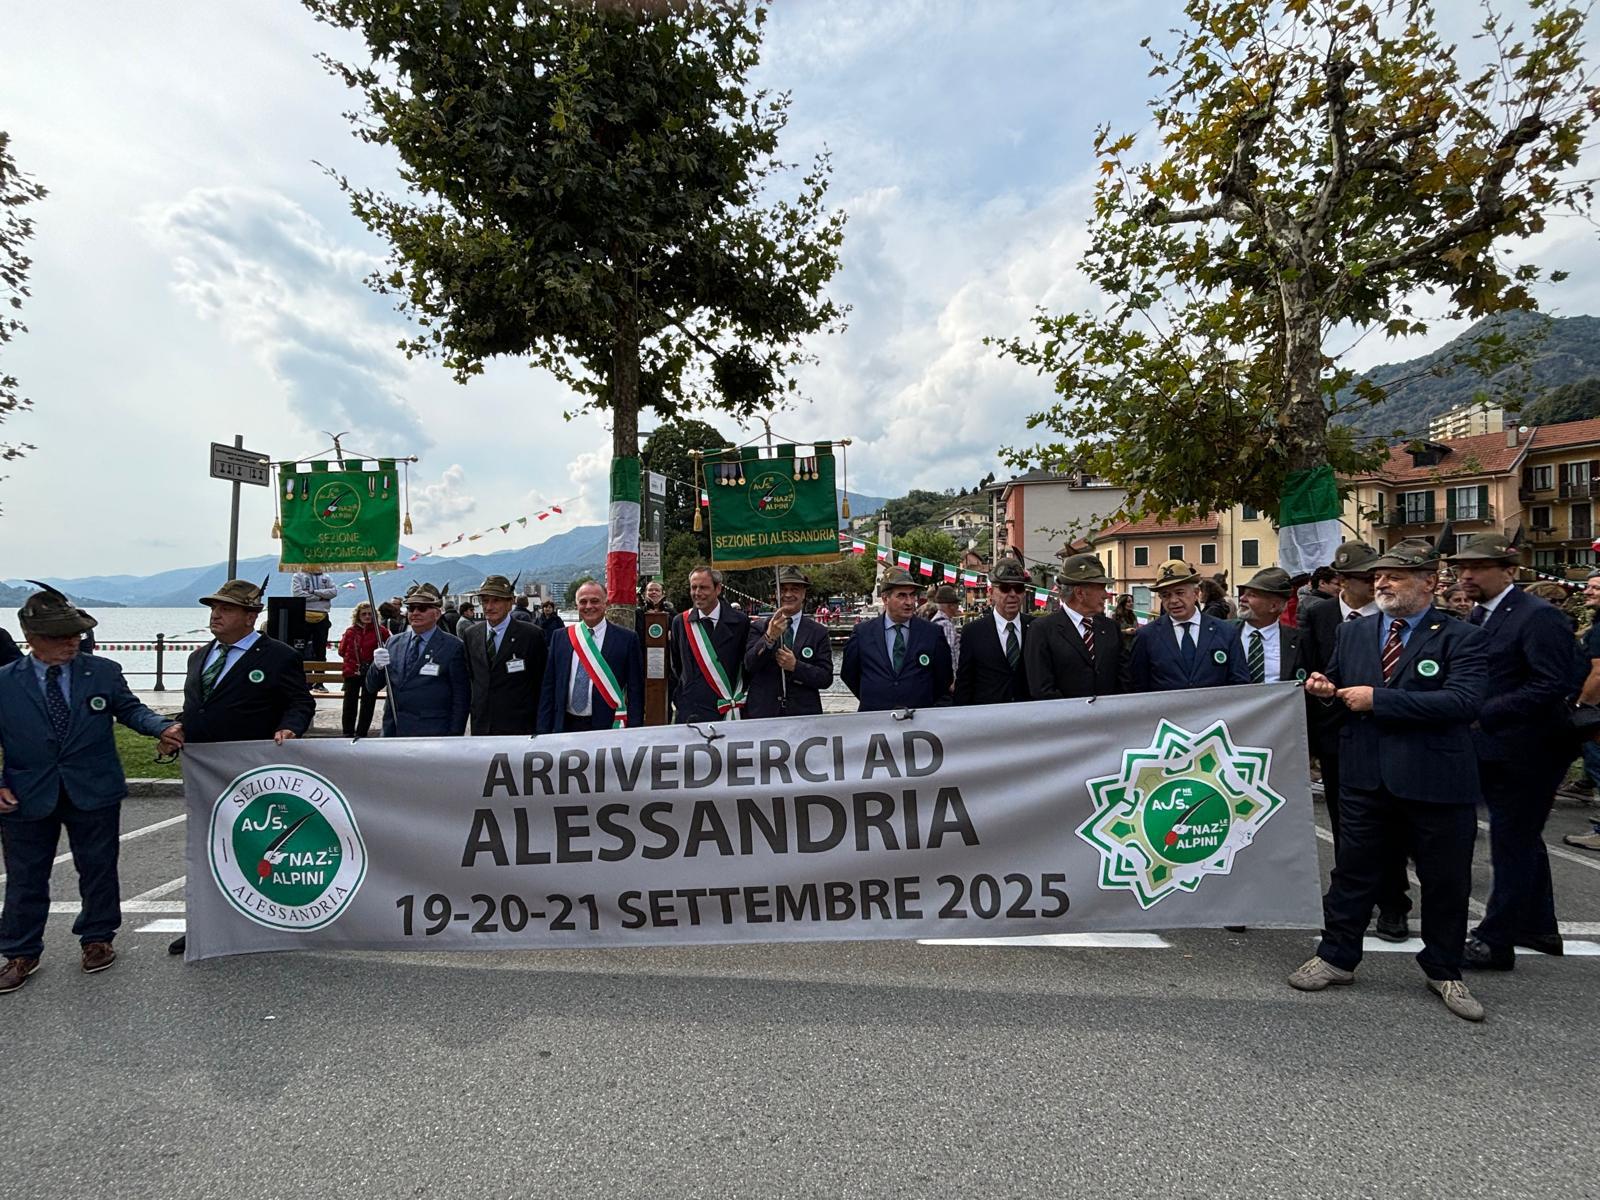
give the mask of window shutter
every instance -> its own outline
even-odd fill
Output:
[[[1525,467],[1522,472],[1522,489],[1532,491],[1534,487],[1533,478],[1533,469],[1530,467]]]
[[[1489,500],[1488,498],[1489,490],[1487,485],[1480,485],[1477,490],[1478,492],[1478,512],[1477,514],[1480,519],[1486,519],[1490,516],[1489,509]]]
[[[1456,489],[1452,488],[1446,490],[1446,518],[1453,521],[1457,515],[1457,493]]]
[[[1424,521],[1431,522],[1435,520],[1436,513],[1434,492],[1430,490],[1424,494],[1425,498]]]

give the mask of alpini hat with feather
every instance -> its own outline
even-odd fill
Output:
[[[24,635],[34,635],[42,637],[62,637],[79,635],[95,627],[97,623],[95,619],[74,606],[67,596],[49,585],[29,580],[41,589],[29,596],[17,613]]]

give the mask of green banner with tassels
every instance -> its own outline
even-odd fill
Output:
[[[379,460],[360,463],[301,462],[279,464],[278,491],[281,572],[316,569],[336,571],[391,570],[396,566],[399,550],[401,500],[394,460]]]
[[[725,451],[706,451],[702,459],[705,489],[709,500],[711,564],[736,569],[833,561],[840,559],[833,444],[824,442],[810,446],[780,445],[766,451],[751,447]]]

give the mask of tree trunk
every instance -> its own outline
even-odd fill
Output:
[[[1316,467],[1327,462],[1326,432],[1327,416],[1321,391],[1323,319],[1310,288],[1297,282],[1280,284],[1285,329],[1283,378],[1284,390],[1280,412],[1288,454],[1287,467],[1291,471]]]

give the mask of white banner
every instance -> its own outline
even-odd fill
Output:
[[[684,726],[522,738],[455,738],[194,745],[184,752],[188,821],[188,957],[293,948],[510,949],[1007,935],[1245,924],[1316,928],[1321,922],[1319,871],[1309,791],[1303,697],[1294,683],[970,708],[745,721],[692,730]]]

